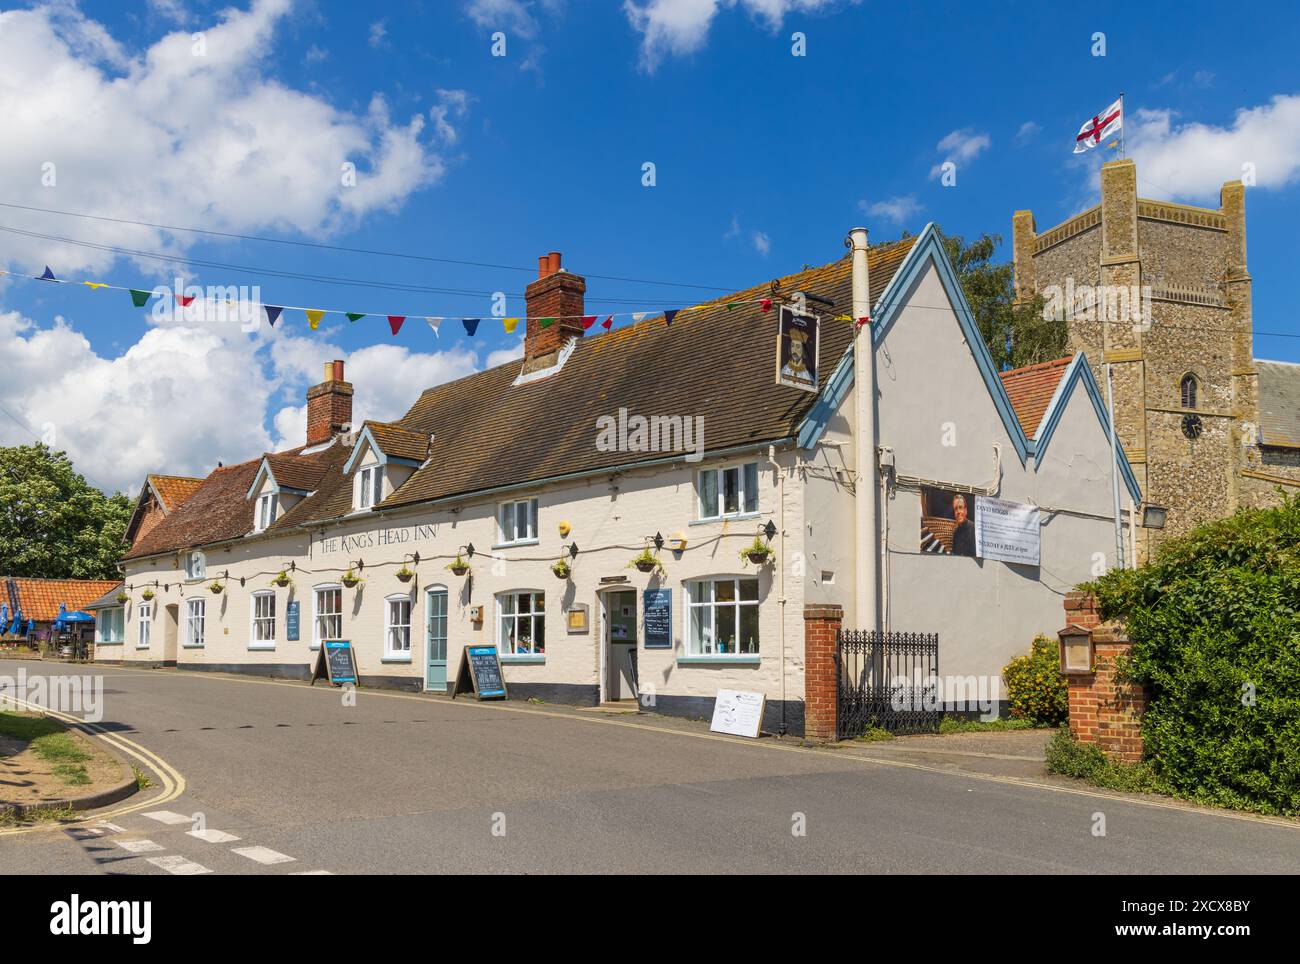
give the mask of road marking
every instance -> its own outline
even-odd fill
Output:
[[[210,869],[178,855],[168,855],[163,857],[147,858],[148,862],[174,875],[194,875],[212,873]]]
[[[135,854],[162,851],[166,849],[162,846],[148,839],[141,839],[139,840],[123,840],[113,841],[121,848]]]
[[[187,835],[191,836],[209,843],[225,843],[239,841],[241,837],[215,829],[206,829],[202,830],[194,830],[186,831]]]
[[[169,825],[175,825],[190,824],[194,822],[191,817],[170,811],[165,810],[145,813],[144,816],[159,822]]]
[[[299,876],[314,875],[333,875],[332,871],[324,870],[314,870],[312,871],[302,871],[289,873],[289,875]]]
[[[98,826],[116,833],[121,833],[126,832],[124,828],[114,823],[106,821],[102,821]]]
[[[232,852],[265,865],[271,865],[289,862],[294,862],[294,858],[262,846],[240,848],[233,848]]]

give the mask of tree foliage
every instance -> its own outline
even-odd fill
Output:
[[[124,552],[123,537],[134,505],[124,493],[108,496],[88,484],[75,469],[65,453],[53,451],[43,444],[0,447],[0,575],[48,578],[116,578],[116,563]]]
[[[1284,814],[1300,813],[1300,498],[1285,498],[1278,508],[1242,511],[1227,519],[1211,522],[1165,544],[1154,561],[1136,569],[1112,571],[1088,588],[1098,594],[1105,616],[1124,618],[1133,647],[1124,672],[1148,689],[1148,705],[1142,719],[1146,755],[1161,778],[1188,797],[1216,804]]]

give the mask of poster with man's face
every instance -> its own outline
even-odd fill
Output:
[[[926,552],[974,557],[977,555],[974,519],[974,495],[940,488],[923,486],[921,490],[921,551]]]
[[[817,392],[818,366],[818,318],[814,315],[802,313],[789,306],[781,306],[779,313],[779,325],[776,380],[778,384],[813,392]]]

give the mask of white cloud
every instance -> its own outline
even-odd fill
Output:
[[[467,115],[470,102],[473,98],[463,89],[441,89],[436,90],[437,102],[430,110],[430,116],[434,124],[434,128],[439,137],[448,144],[454,144],[458,139],[458,131],[450,124],[452,119],[461,119]]]
[[[294,230],[321,236],[351,225],[371,211],[390,209],[443,175],[443,160],[424,143],[422,115],[394,124],[383,99],[375,96],[363,117],[339,110],[322,98],[286,87],[271,75],[273,33],[290,8],[290,0],[255,0],[247,10],[228,9],[203,29],[200,48],[189,30],[166,35],[141,52],[127,52],[103,27],[65,4],[0,12],[0,125],[7,137],[0,164],[7,200],[28,205],[168,224],[197,225],[235,233]],[[167,252],[183,251],[195,237],[155,229],[6,210],[2,221],[9,226],[96,243]],[[116,257],[110,252],[0,232],[0,259],[37,274],[47,262],[59,273],[105,269]],[[356,187],[344,187],[340,172],[345,161],[356,164]],[[155,278],[168,274],[155,261],[140,261]]]
[[[901,224],[915,217],[923,208],[914,195],[897,196],[869,204],[866,200],[859,201],[859,207],[862,212],[873,217],[880,218],[897,224]]]
[[[992,144],[989,133],[979,132],[969,127],[952,131],[938,142],[936,149],[943,157],[944,162],[951,161],[959,166],[972,161]],[[942,162],[934,165],[930,172],[930,178],[937,178],[942,172]]]
[[[521,337],[516,344],[510,347],[496,350],[488,354],[484,366],[489,369],[512,361],[522,359],[524,352],[524,341]]]
[[[819,12],[841,4],[844,0],[643,0],[624,0],[623,9],[632,27],[642,35],[640,64],[645,71],[653,71],[666,57],[694,54],[706,45],[711,24],[719,10],[739,7],[754,17],[763,21],[773,31],[780,28],[786,16],[793,12]]]
[[[1041,130],[1041,125],[1031,120],[1021,124],[1015,137],[1015,144],[1022,145],[1033,139]]]
[[[762,231],[755,230],[752,235],[752,242],[756,251],[765,256],[769,255],[771,248],[771,243],[767,234]]]
[[[368,43],[370,47],[378,49],[384,46],[386,42],[386,21],[381,20],[370,23],[369,29]]]
[[[1253,165],[1257,187],[1278,189],[1300,180],[1300,94],[1276,95],[1267,104],[1238,110],[1229,126],[1218,126],[1200,123],[1179,123],[1175,111],[1140,109],[1126,117],[1126,146],[1129,156],[1135,159],[1140,193],[1215,204],[1223,182],[1243,177],[1243,165]],[[1097,176],[1095,169],[1089,174],[1095,193]]]
[[[535,4],[524,0],[469,0],[465,7],[466,13],[475,24],[482,29],[512,33],[527,39],[535,37],[541,27],[533,12]],[[552,14],[558,14],[563,6],[562,0],[541,0],[541,7]]]

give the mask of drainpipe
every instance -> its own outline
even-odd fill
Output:
[[[877,447],[876,432],[876,391],[870,310],[868,259],[868,233],[866,228],[857,227],[850,230],[848,244],[852,253],[852,314],[856,328],[854,341],[855,453],[856,480],[855,485],[855,559],[856,563],[855,612],[858,628],[865,630],[879,630],[879,608],[877,543],[879,527],[876,498]]]
[[[786,607],[784,541],[786,533],[785,527],[784,473],[776,457],[776,448],[773,444],[768,451],[768,461],[777,474],[778,511],[779,521],[780,552],[777,557],[777,566],[779,570],[778,584],[780,656],[780,697],[781,701],[779,735],[784,736],[788,730],[786,718]]]

